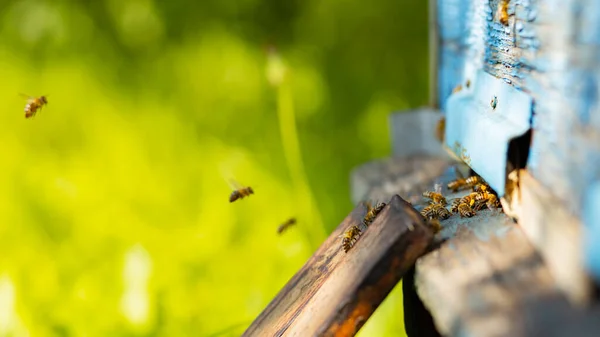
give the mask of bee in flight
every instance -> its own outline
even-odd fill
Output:
[[[366,213],[364,218],[363,219],[363,224],[368,227],[375,219],[377,216],[386,205],[385,203],[378,203],[374,208],[370,202],[365,202],[364,204],[367,209],[367,213]]]
[[[297,223],[295,218],[291,218],[279,226],[277,230],[278,234],[281,234],[290,227]]]
[[[440,220],[436,218],[432,219],[427,220],[427,226],[432,230],[434,234],[436,234],[441,231],[442,227]]]
[[[47,97],[47,96],[34,97],[24,94],[21,93],[20,95],[25,98],[27,99],[27,103],[24,109],[25,114],[25,118],[29,118],[34,116],[37,112],[38,110],[41,111],[42,107],[47,104],[48,104]]]
[[[244,187],[242,186],[234,180],[230,180],[230,184],[234,189],[234,190],[231,194],[229,199],[230,203],[235,201],[239,199],[244,199],[242,198],[247,197],[254,193],[252,187]]]
[[[352,248],[360,236],[362,232],[356,225],[353,225],[342,234],[338,237],[342,237],[342,247],[346,253]]]

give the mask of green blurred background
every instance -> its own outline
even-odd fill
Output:
[[[239,336],[353,207],[349,195],[349,172],[355,166],[390,153],[387,116],[392,111],[420,106],[427,102],[427,1],[376,0],[370,3],[344,0],[257,0],[157,1],[147,0],[61,1],[5,0],[0,3],[0,244],[0,336],[206,336],[225,330],[221,336]],[[360,336],[403,336],[401,290],[398,286],[360,332]],[[48,95],[49,104],[34,119],[24,119],[25,100],[19,94]],[[228,176],[254,188],[255,195],[230,205]],[[299,224],[280,237],[275,233],[278,225],[294,215]],[[267,52],[274,45],[281,59]]]

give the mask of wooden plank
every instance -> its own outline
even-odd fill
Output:
[[[415,283],[417,291],[434,318],[438,330],[444,335],[462,336],[495,337],[506,336],[517,337],[523,334],[510,323],[521,314],[519,308],[525,299],[545,296],[557,292],[550,272],[518,226],[503,216],[488,217],[483,221],[475,216],[468,227],[463,224],[458,225],[451,238],[443,243],[440,248],[419,259],[416,265]]]
[[[544,258],[558,286],[574,304],[583,305],[589,302],[592,285],[585,269],[582,245],[582,225],[579,219],[571,214],[563,203],[555,197],[543,186],[525,170],[521,170],[519,174],[518,188],[514,189],[511,196],[506,200],[502,201],[511,215],[517,219],[524,232]]]
[[[421,194],[424,190],[431,189],[435,182],[446,169],[453,163],[449,157],[435,156],[420,154],[416,154],[406,157],[396,157],[372,161],[359,166],[351,172],[351,188],[352,200],[355,204],[365,200],[387,200],[396,193],[413,204],[421,199]]]
[[[245,332],[243,336],[354,336],[408,269],[412,267],[417,258],[426,252],[432,241],[432,232],[424,225],[421,215],[399,196],[394,196],[352,248],[346,254],[341,248],[339,236],[350,226],[360,223],[365,213],[365,208],[361,204],[351,212],[301,269],[285,286]]]
[[[551,337],[576,336],[579,337],[594,337],[599,335],[600,327],[600,306],[596,305],[590,308],[573,308],[564,298],[551,297],[530,303],[525,306],[523,318],[515,323],[522,325],[525,337],[534,337],[538,336]]]

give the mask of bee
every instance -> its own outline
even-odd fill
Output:
[[[479,193],[473,192],[461,198],[459,203],[462,204],[466,204],[470,206],[468,207],[472,207],[477,200]]]
[[[440,220],[436,218],[432,219],[429,219],[427,222],[427,226],[432,230],[434,234],[437,234],[442,228]]]
[[[447,185],[448,189],[452,190],[453,192],[457,192],[458,190],[463,189],[466,185],[467,187],[466,179],[463,178],[459,178],[455,180],[448,183]]]
[[[471,217],[475,215],[475,213],[469,205],[470,204],[464,203],[460,203],[457,208],[457,210],[461,217]]]
[[[466,178],[465,182],[468,187],[472,187],[478,184],[485,183],[481,177],[477,176],[471,176],[467,178]]]
[[[231,194],[229,199],[230,203],[235,201],[239,199],[244,199],[242,198],[247,197],[254,193],[252,187],[244,187],[242,186],[234,180],[230,180],[230,184],[234,189],[234,190]]]
[[[467,78],[466,84],[465,84],[467,88],[469,88],[471,84],[471,81],[468,79]]]
[[[386,205],[385,203],[379,203],[374,207],[369,203],[365,203],[365,205],[367,209],[367,213],[366,213],[364,218],[363,219],[363,224],[368,227],[375,219],[377,216]]]
[[[492,210],[499,207],[500,205],[498,199],[496,195],[488,192],[482,192],[477,194],[476,199],[477,202],[488,207],[491,211]],[[483,206],[480,207],[483,208]]]
[[[459,84],[452,90],[452,93],[456,93],[462,90],[462,86],[463,85]]]
[[[42,107],[47,104],[48,104],[47,96],[33,97],[23,94],[19,94],[22,96],[27,99],[27,103],[24,109],[25,114],[25,118],[29,118],[35,116],[38,110],[41,111]]]
[[[441,117],[439,121],[437,123],[435,133],[436,138],[442,143],[443,143],[445,134],[445,117]]]
[[[491,106],[493,110],[495,110],[497,106],[497,96],[493,96],[493,97],[490,102],[490,106]]]
[[[291,218],[279,226],[277,230],[278,234],[281,234],[290,227],[297,223],[295,218]]]
[[[342,234],[338,237],[342,237],[342,247],[346,253],[352,248],[362,233],[362,231],[355,225],[353,225]]]
[[[453,213],[457,213],[458,211],[458,206],[459,206],[461,202],[461,198],[457,198],[452,201],[450,212],[451,211]]]
[[[427,206],[421,210],[421,214],[424,218],[429,219],[446,219],[450,217],[451,213],[447,210],[445,206],[439,203],[434,203]]]
[[[497,17],[500,23],[506,26],[508,25],[508,21],[509,17],[508,10],[509,0],[501,0],[498,5],[497,13]]]
[[[439,203],[446,206],[447,202],[445,198],[441,193],[430,191],[426,191],[424,192],[423,193],[423,197],[431,199],[433,203]]]
[[[484,192],[488,192],[490,189],[489,185],[488,185],[485,183],[477,183],[477,184],[473,186],[473,191],[476,192],[482,193]]]

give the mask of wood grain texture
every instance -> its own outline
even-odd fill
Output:
[[[417,154],[405,157],[388,158],[369,162],[355,168],[351,173],[351,186],[352,200],[355,204],[365,200],[377,200],[382,201],[387,200],[396,194],[413,203],[418,202],[421,198],[421,193],[425,190],[432,189],[435,182],[452,163],[449,157]]]
[[[520,171],[519,189],[514,190],[510,206],[511,212],[517,219],[524,232],[532,243],[544,258],[558,286],[574,304],[582,305],[589,302],[592,286],[584,265],[582,226],[580,220],[569,212],[564,204],[552,194],[525,170]]]
[[[432,242],[433,236],[430,230],[424,226],[421,215],[399,196],[394,196],[347,254],[341,248],[339,235],[352,225],[359,224],[366,211],[362,205],[354,209],[351,213],[329,237],[302,268],[285,286],[245,332],[243,336],[353,336],[362,326],[418,257],[425,253]]]
[[[497,337],[504,336],[522,336],[522,332],[511,323],[521,315],[520,306],[527,299],[542,297],[558,292],[549,271],[520,228],[502,215],[488,217],[470,229],[461,226],[453,237],[443,243],[440,248],[417,260],[415,280],[417,291],[434,318],[438,330],[444,335],[461,336]]]

